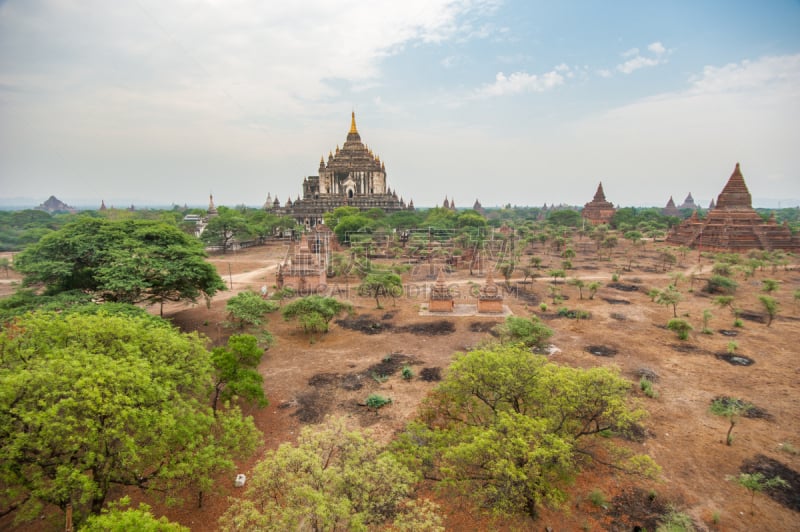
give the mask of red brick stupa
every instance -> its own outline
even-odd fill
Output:
[[[594,225],[609,224],[615,212],[614,205],[606,200],[601,182],[598,187],[592,201],[585,204],[582,213],[582,218]]]
[[[675,204],[672,196],[671,195],[666,205],[662,210],[662,214],[665,216],[669,216],[680,217],[682,212],[677,208]]]
[[[667,238],[667,243],[686,246],[706,251],[719,251],[742,252],[752,249],[773,250],[800,251],[800,237],[793,236],[787,224],[778,225],[773,218],[765,222],[752,207],[752,199],[741,172],[738,162],[727,183],[718,197],[714,208],[709,211],[707,217],[702,220],[697,217],[696,212],[689,218],[673,229]]]

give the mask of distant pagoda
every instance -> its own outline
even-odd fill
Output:
[[[682,212],[677,208],[675,204],[672,196],[671,195],[665,207],[661,211],[664,216],[669,216],[680,217]]]
[[[607,201],[603,189],[602,182],[600,182],[594,196],[593,200],[585,204],[582,213],[582,218],[594,225],[609,224],[616,211],[613,204]]]
[[[44,211],[49,213],[66,212],[74,213],[78,210],[68,205],[52,195],[46,200],[34,209]]]
[[[692,196],[691,191],[687,196],[683,203],[677,208],[681,210],[685,209],[689,210],[693,210],[697,208],[697,205],[696,205]]]
[[[752,249],[771,250],[800,251],[800,237],[792,235],[787,223],[778,225],[773,216],[766,223],[752,207],[752,199],[741,172],[738,162],[727,183],[718,197],[714,207],[709,211],[705,219],[700,219],[695,211],[691,217],[672,229],[666,240],[668,243],[690,247],[706,251],[719,251],[742,252]]]

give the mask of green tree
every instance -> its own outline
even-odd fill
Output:
[[[589,291],[589,298],[591,301],[594,297],[601,284],[599,281],[593,281],[595,282],[590,282],[587,286],[587,287]]]
[[[314,335],[327,332],[329,328],[329,322],[334,318],[344,312],[352,312],[352,305],[330,297],[324,297],[317,295],[312,295],[294,301],[285,306],[282,311],[283,320],[297,319],[302,330],[309,335],[312,343],[314,342]]]
[[[762,291],[768,294],[770,294],[778,290],[780,284],[778,280],[772,279],[762,279]]]
[[[14,267],[25,276],[24,282],[26,286],[44,284],[48,293],[75,290],[88,291],[105,300],[118,302],[159,304],[163,307],[163,302],[186,300],[195,302],[201,297],[208,300],[219,290],[224,290],[224,284],[212,265],[205,261],[205,252],[197,241],[174,226],[159,222],[141,220],[111,221],[83,217],[59,230],[46,236],[17,256]]]
[[[578,278],[572,278],[567,281],[568,285],[575,286],[579,291],[579,298],[583,300],[583,295],[582,291],[583,289],[586,285],[585,281],[582,280]]]
[[[80,532],[102,532],[117,531],[122,532],[127,531],[148,532],[189,532],[190,529],[179,524],[170,522],[165,517],[155,518],[152,513],[149,505],[142,503],[135,509],[130,507],[130,500],[127,496],[119,501],[110,503],[107,508],[102,510],[100,514],[90,516],[80,528]]]
[[[703,323],[703,327],[702,332],[705,334],[712,334],[711,330],[708,326],[710,320],[713,316],[709,309],[704,309],[702,315]]]
[[[350,243],[351,233],[371,233],[375,225],[373,220],[361,214],[342,216],[333,230],[339,242],[343,244]]]
[[[220,207],[218,215],[210,217],[207,224],[200,237],[203,242],[210,246],[217,246],[224,254],[233,247],[233,243],[250,237],[251,230],[244,216],[236,210]]]
[[[405,523],[412,522],[425,525],[420,530],[438,531],[442,529],[429,503],[426,516],[419,513],[421,506],[407,505],[416,479],[414,474],[390,454],[383,451],[367,432],[348,431],[342,419],[329,419],[322,427],[303,427],[296,446],[286,443],[271,451],[256,465],[250,477],[244,497],[235,500],[219,521],[223,531],[240,531],[259,530],[270,531],[303,530],[319,531],[384,529],[398,518]],[[416,520],[404,514],[410,510],[416,514]]]
[[[778,313],[779,307],[778,301],[774,297],[763,295],[758,298],[764,308],[766,313],[768,317],[767,326],[769,327]]]
[[[581,214],[577,211],[570,209],[563,209],[549,212],[547,216],[547,223],[554,226],[578,227],[582,222]]]
[[[389,272],[383,272],[373,271],[364,278],[358,288],[360,294],[366,294],[375,298],[376,304],[376,308],[382,308],[379,298],[382,296],[395,298],[402,294],[402,280],[399,275]]]
[[[655,298],[655,302],[660,305],[669,306],[673,307],[673,317],[677,319],[677,306],[683,299],[683,295],[673,285],[669,285],[666,289],[659,291]]]
[[[335,228],[341,219],[347,216],[355,216],[360,214],[360,209],[357,207],[346,206],[336,207],[333,211],[326,212],[323,216],[324,223],[331,229]]]
[[[739,399],[727,397],[716,397],[711,404],[709,410],[712,414],[727,418],[730,424],[726,436],[726,445],[731,446],[733,442],[732,432],[740,416],[745,414],[753,408],[753,404]],[[735,352],[735,343],[733,343],[733,349]]]
[[[209,354],[197,334],[183,334],[157,318],[129,318],[100,313],[95,315],[36,312],[16,319],[0,333],[0,488],[0,513],[16,511],[18,516],[35,517],[44,502],[64,509],[71,504],[79,518],[89,511],[98,514],[112,486],[128,486],[162,491],[172,497],[182,487],[193,486],[201,492],[208,489],[216,475],[233,467],[233,458],[253,451],[259,436],[251,418],[243,418],[239,410],[231,407],[215,417],[207,401],[212,370]]]
[[[639,423],[645,412],[627,405],[631,384],[614,370],[607,368],[577,369],[548,363],[544,356],[534,355],[521,346],[504,345],[475,350],[459,356],[449,369],[446,377],[427,400],[419,421],[409,425],[395,445],[399,457],[423,471],[427,478],[439,478],[448,486],[460,490],[500,513],[524,512],[534,518],[540,504],[558,505],[567,499],[563,488],[580,470],[584,458],[594,456],[598,445],[612,451],[609,440],[597,436],[626,432]],[[612,459],[618,467],[651,475],[658,469],[648,457],[616,454]]]
[[[515,316],[508,316],[503,323],[494,328],[502,342],[511,343],[518,343],[528,348],[540,348],[545,346],[547,340],[554,334],[553,330],[544,325],[535,315],[530,318],[526,318]]]
[[[239,328],[240,330],[244,330],[246,326],[260,326],[263,322],[264,315],[268,313],[276,311],[278,307],[273,301],[265,300],[257,293],[251,290],[246,290],[230,298],[226,304],[226,309],[229,319],[228,323]]]
[[[216,416],[220,401],[227,401],[235,397],[239,397],[254,402],[260,407],[266,406],[268,401],[263,389],[263,378],[257,369],[265,351],[259,347],[257,338],[251,335],[233,335],[228,339],[227,346],[214,348],[211,353],[211,361],[214,369],[213,376],[214,393],[212,400],[212,410]]]
[[[738,476],[733,478],[738,484],[748,490],[751,495],[751,516],[754,512],[754,502],[755,494],[763,491],[767,489],[778,488],[790,488],[789,484],[779,476],[770,478],[766,478],[764,474],[759,472],[749,473],[742,472]]]

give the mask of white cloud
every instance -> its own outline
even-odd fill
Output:
[[[625,74],[629,74],[642,68],[659,65],[661,61],[655,58],[648,58],[640,56],[637,56],[628,60],[621,64],[617,65],[617,70]]]
[[[616,70],[625,74],[629,74],[642,68],[650,67],[665,63],[670,52],[662,43],[657,41],[648,45],[647,49],[654,56],[648,57],[641,54],[638,48],[633,48],[626,51],[621,54],[623,58],[629,58],[622,63],[616,66]]]
[[[667,50],[663,45],[661,42],[654,42],[649,45],[648,46],[648,50],[657,55],[659,55],[664,54]]]
[[[494,83],[485,85],[476,91],[475,97],[480,98],[492,97],[516,94],[527,92],[544,92],[552,89],[564,83],[564,77],[561,72],[566,72],[570,69],[565,65],[560,65],[553,70],[540,75],[523,72],[514,72],[507,76],[502,72],[497,72]]]
[[[800,54],[795,55],[766,57],[755,61],[744,60],[740,63],[731,63],[721,67],[709,66],[704,67],[702,74],[690,78],[692,85],[692,93],[715,93],[750,90],[784,83],[800,84]]]
[[[319,109],[309,109],[309,105],[336,96],[342,89],[334,80],[367,88],[379,78],[382,60],[416,43],[438,43],[463,36],[484,37],[491,29],[470,21],[496,7],[495,0],[378,0],[365,3],[361,0],[309,0],[302,2],[265,2],[254,0],[221,3],[193,1],[173,2],[142,0],[123,5],[100,2],[62,2],[50,1],[4,5],[0,28],[0,43],[13,42],[20,55],[0,61],[0,72],[37,75],[40,85],[52,89],[53,79],[75,78],[76,88],[83,89],[85,98],[102,97],[90,92],[118,84],[144,95],[150,92],[172,93],[174,103],[212,98],[212,105],[231,98],[250,113],[266,112],[311,114]]]

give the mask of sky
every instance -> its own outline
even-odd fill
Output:
[[[607,199],[620,206],[664,206],[671,195],[679,205],[689,192],[703,207],[719,194],[738,161],[757,207],[794,207],[800,200],[800,1],[721,1],[353,0],[262,1],[249,0],[0,0],[0,205],[36,205],[53,195],[73,206],[205,204],[213,193],[216,205],[262,205],[268,193],[283,201],[301,194],[303,177],[316,174],[320,157],[344,143],[354,110],[361,138],[386,163],[388,186],[418,206],[438,206],[446,196],[463,209],[478,199],[484,206],[561,204],[584,205],[602,181]]]

